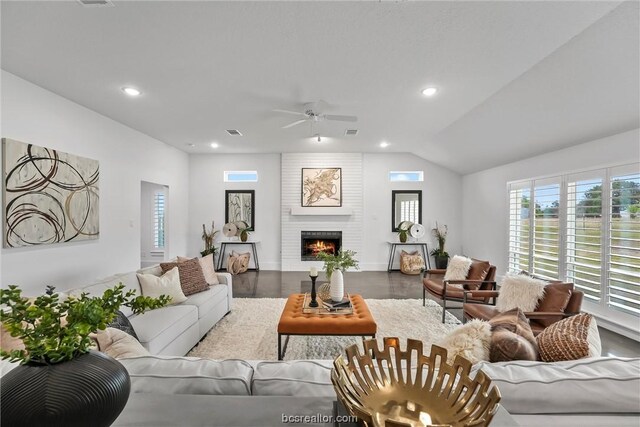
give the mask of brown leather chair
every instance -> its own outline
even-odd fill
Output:
[[[430,269],[425,271],[423,282],[423,306],[426,306],[426,292],[442,301],[443,310],[442,315],[442,323],[445,323],[445,314],[447,301],[460,302],[464,302],[464,290],[495,290],[496,286],[495,279],[496,267],[492,265],[487,261],[482,261],[474,259],[466,280],[452,280],[444,281],[444,276],[447,269]],[[467,296],[468,301],[489,302],[489,297],[479,297]]]
[[[495,301],[499,294],[499,291],[493,290],[471,290],[465,292],[463,299],[463,311],[464,321],[474,319],[489,320],[499,313],[495,306]],[[554,323],[565,318],[579,313],[584,296],[584,292],[574,289],[571,294],[568,304],[563,312],[544,312],[540,311],[526,312],[524,314],[530,321],[530,325],[534,335],[537,335],[545,329],[550,323]],[[491,300],[491,302],[478,302],[479,298],[486,298]],[[562,282],[554,281],[548,283],[563,284]],[[540,320],[546,320],[547,325],[540,323]]]

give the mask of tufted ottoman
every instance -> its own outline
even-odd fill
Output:
[[[278,360],[282,360],[284,356],[290,335],[314,335],[337,336],[370,336],[374,338],[377,331],[377,326],[364,300],[360,295],[354,294],[350,295],[354,313],[346,315],[342,314],[329,315],[307,314],[303,313],[304,294],[291,294],[287,301],[278,324]],[[282,341],[282,335],[287,335],[283,348]]]

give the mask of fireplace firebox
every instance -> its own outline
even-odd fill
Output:
[[[342,231],[301,231],[301,261],[315,261],[318,253],[323,252],[331,254],[337,254],[341,247],[342,239]]]

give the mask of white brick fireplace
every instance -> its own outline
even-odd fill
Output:
[[[283,271],[306,271],[312,266],[320,267],[322,263],[315,261],[301,261],[301,231],[342,231],[342,248],[358,251],[357,259],[361,259],[363,252],[363,157],[361,153],[283,153],[282,157],[281,194],[281,226],[282,240],[281,267]],[[342,208],[301,208],[301,198],[302,168],[331,168],[334,167],[342,168]]]

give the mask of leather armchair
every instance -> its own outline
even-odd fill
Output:
[[[495,290],[496,285],[495,280],[496,267],[486,261],[474,260],[466,280],[444,280],[446,269],[430,269],[425,271],[423,282],[423,306],[426,305],[426,293],[442,301],[443,310],[442,315],[442,323],[445,323],[445,314],[447,306],[447,301],[460,302],[464,302],[465,291],[472,290]],[[482,296],[478,297],[468,296],[469,301],[488,302],[489,298]],[[475,279],[471,277],[481,277],[485,276],[481,279]]]
[[[495,301],[499,294],[498,290],[470,290],[464,292],[463,301],[463,311],[464,321],[475,319],[489,320],[499,313],[495,306]],[[574,289],[572,292],[566,307],[563,311],[542,311],[524,312],[525,316],[529,319],[531,328],[534,334],[537,335],[545,329],[549,323],[554,323],[565,318],[579,313],[584,296],[584,292]],[[490,302],[486,302],[478,301],[482,298],[490,300]],[[546,320],[547,325],[540,323],[541,320]],[[561,284],[561,282],[549,282],[552,283]]]

